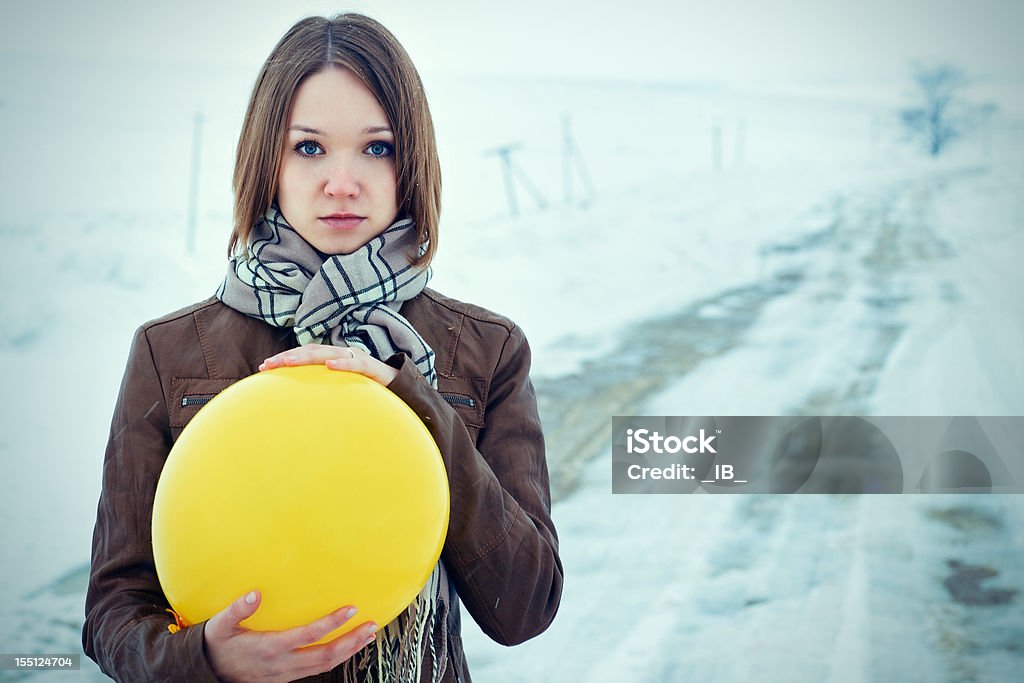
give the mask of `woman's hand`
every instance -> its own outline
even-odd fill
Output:
[[[204,636],[206,655],[215,674],[222,681],[253,681],[263,683],[286,682],[329,671],[350,658],[373,640],[377,625],[367,621],[355,629],[324,644],[307,647],[347,622],[356,613],[353,607],[345,607],[309,624],[283,631],[267,632],[251,631],[238,623],[257,611],[261,597],[257,590],[239,598],[205,623]]]
[[[316,344],[310,344],[276,354],[268,358],[260,364],[259,371],[285,366],[293,366],[309,364],[325,364],[329,369],[352,371],[362,374],[387,387],[397,375],[398,371],[359,349]]]

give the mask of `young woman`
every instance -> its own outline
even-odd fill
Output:
[[[558,610],[562,581],[540,422],[529,376],[530,353],[524,334],[508,319],[425,288],[436,246],[440,201],[440,174],[431,118],[419,76],[403,48],[382,25],[362,15],[302,19],[287,32],[265,62],[254,88],[239,141],[234,179],[235,215],[227,277],[212,298],[143,325],[135,336],[112,422],[95,531],[83,637],[84,651],[116,680],[288,681],[317,676],[316,680],[470,681],[460,639],[459,598],[487,635],[504,644],[516,644],[543,632]],[[214,394],[247,375],[279,366],[313,363],[363,374],[392,390],[422,418],[442,453],[451,492],[449,531],[438,567],[413,606],[390,624],[364,624],[326,644],[311,645],[353,617],[353,605],[344,605],[308,625],[280,632],[250,632],[239,623],[260,608],[259,586],[205,622],[176,628],[155,572],[151,541],[153,493],[169,449],[197,409],[181,399],[192,394]]]

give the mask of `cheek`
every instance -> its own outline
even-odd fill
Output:
[[[383,165],[382,163],[381,168],[375,169],[372,184],[375,197],[381,201],[397,201],[397,182],[393,164]]]
[[[298,197],[307,195],[316,190],[316,179],[309,171],[308,165],[299,164],[283,162],[277,180],[279,201],[288,201],[287,197]]]
[[[285,195],[290,193],[293,185],[293,171],[290,164],[286,160],[282,160],[277,176],[277,190],[279,195]]]

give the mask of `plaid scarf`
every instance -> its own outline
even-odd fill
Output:
[[[406,353],[431,385],[437,387],[433,351],[399,311],[401,303],[421,293],[430,278],[430,270],[409,265],[407,257],[417,249],[415,227],[410,219],[399,220],[355,252],[324,258],[289,225],[275,203],[252,229],[245,253],[230,259],[227,277],[216,292],[217,298],[230,307],[277,327],[292,327],[300,344],[317,343],[360,348],[382,361],[399,351]]]
[[[430,278],[429,270],[410,266],[407,256],[417,250],[415,226],[411,220],[399,220],[352,254],[323,257],[287,223],[275,202],[253,227],[245,253],[231,258],[225,279],[215,294],[224,304],[276,327],[292,327],[300,344],[318,343],[360,348],[381,361],[400,351],[406,353],[433,387],[437,387],[433,350],[398,311],[402,303],[420,293]],[[429,650],[432,664],[430,681],[438,680],[438,655],[434,635],[436,618],[446,619],[450,603],[449,576],[440,560],[420,593],[403,613],[377,632],[375,643],[363,649],[341,666],[343,681],[366,681],[419,683],[423,658]]]

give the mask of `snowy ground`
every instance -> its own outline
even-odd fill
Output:
[[[1020,606],[1024,574],[1024,496],[611,496],[610,447],[586,467],[579,490],[555,506],[567,579],[562,611],[547,634],[512,651],[499,648],[474,629],[464,638],[482,680],[677,681],[1010,681],[1024,662],[1024,626]],[[736,319],[742,306],[758,306],[755,324],[742,328],[743,340],[649,397],[635,413],[655,415],[832,414],[916,415],[1021,414],[1024,334],[1019,296],[1024,279],[1013,264],[1022,247],[1021,180],[971,166],[921,172],[832,196],[819,224],[800,239],[764,247],[766,277],[693,307],[709,316]],[[797,284],[779,289],[779,277]],[[630,344],[655,347],[641,338]]]
[[[575,484],[557,489],[556,517],[567,576],[562,610],[549,632],[519,648],[504,651],[467,624],[465,642],[475,679],[482,681],[804,681],[1006,681],[1024,662],[1021,592],[1024,588],[1024,507],[1020,497],[612,497],[606,430],[612,414],[601,400],[627,395],[634,414],[1024,414],[1024,312],[1019,302],[1024,279],[1015,259],[1024,251],[1024,136],[1018,120],[1002,120],[989,145],[966,146],[943,164],[923,163],[895,143],[884,123],[888,102],[600,84],[428,81],[446,169],[446,213],[433,287],[508,314],[524,327],[532,343],[542,404],[580,413],[573,426],[586,448],[552,449],[551,469]],[[141,322],[209,295],[221,276],[227,229],[227,162],[238,118],[237,103],[204,109],[206,145],[198,249],[187,255],[181,246],[192,102],[172,108],[174,90],[105,124],[84,84],[77,100],[86,128],[62,130],[65,113],[20,74],[0,112],[5,148],[30,165],[0,170],[9,210],[0,221],[0,242],[10,256],[0,280],[5,290],[0,368],[5,378],[0,517],[7,556],[0,593],[0,650],[78,652],[89,547],[107,427],[132,330]],[[519,184],[520,215],[510,216],[498,163],[484,151],[521,141],[517,162],[546,196],[542,209]],[[568,202],[561,156],[564,114],[588,168],[593,191],[577,176]],[[95,680],[96,668],[86,661],[80,674],[57,673],[22,680]],[[654,349],[658,364],[618,364]],[[968,596],[991,593],[1008,599],[975,605]],[[237,73],[207,77],[239,90]],[[42,65],[39,77],[74,79]]]

